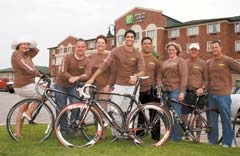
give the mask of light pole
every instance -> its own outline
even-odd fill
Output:
[[[114,43],[114,45],[112,46],[116,47],[116,28],[114,24],[111,24],[108,26],[108,30],[107,37],[113,37]]]

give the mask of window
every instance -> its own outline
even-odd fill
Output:
[[[193,27],[189,27],[187,30],[187,35],[190,36],[194,36],[199,34],[199,27],[197,26]]]
[[[64,54],[64,48],[60,48],[59,50],[59,54]]]
[[[215,23],[213,24],[209,24],[208,27],[208,33],[215,33],[220,32],[220,24],[219,23]]]
[[[213,41],[208,41],[207,44],[207,52],[211,52],[211,42]]]
[[[180,36],[179,33],[180,35],[179,30],[178,28],[177,30],[173,30],[169,32],[169,38],[176,38]]]
[[[153,30],[148,30],[147,32],[147,36],[151,38],[152,39],[156,38],[155,37],[155,32],[157,31]]]
[[[89,41],[88,44],[88,48],[90,49],[94,49],[95,47],[95,42],[93,41]]]
[[[52,49],[51,52],[52,55],[55,55],[56,51],[55,49]]]
[[[140,39],[140,33],[138,32],[136,32],[136,41]]]
[[[56,57],[54,57],[51,61],[51,65],[55,65],[56,63]]]
[[[240,40],[236,40],[238,41],[235,41],[235,52],[240,52]]]
[[[114,47],[115,45],[115,39],[111,39],[110,42],[111,46]]]
[[[240,22],[236,22],[238,23],[235,23],[235,32],[240,32]]]
[[[118,35],[118,42],[120,43],[124,42],[124,35]]]
[[[68,47],[67,50],[68,53],[71,53],[72,51],[72,47]]]

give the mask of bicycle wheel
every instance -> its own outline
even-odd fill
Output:
[[[240,145],[240,110],[235,116],[233,121],[233,125],[234,139],[234,143],[236,147],[239,147]]]
[[[106,100],[100,99],[97,101],[103,108],[105,104],[106,111],[110,117],[111,117],[113,121],[109,121],[104,117],[103,119],[104,121],[104,127],[105,127],[104,129],[105,131],[108,124],[111,126],[112,130],[111,131],[113,132],[111,132],[113,136],[122,135],[115,129],[117,129],[115,124],[114,126],[113,123],[114,120],[115,122],[120,129],[125,129],[126,125],[125,126],[126,121],[125,123],[125,117],[123,112],[121,108],[117,104],[110,100]],[[104,116],[103,114],[100,115]],[[105,132],[104,132],[105,134],[107,133]],[[108,123],[111,122],[112,122],[112,123]]]
[[[93,106],[89,108],[86,103],[76,103],[68,105],[66,107],[61,110],[56,119],[54,127],[55,132],[57,139],[62,146],[66,147],[88,147],[93,145],[98,142],[102,133],[103,129],[103,122],[101,116]]]
[[[168,110],[162,106],[158,103],[154,102],[151,102],[143,105],[143,112],[138,108],[135,109],[130,115],[127,122],[130,133],[131,136],[132,134],[134,139],[133,141],[137,144],[148,146],[159,146],[164,144],[168,139],[171,133],[172,129],[172,118]],[[143,114],[144,113],[143,117],[139,118],[139,114]]]
[[[19,141],[31,140],[32,141],[43,141],[47,139],[51,134],[53,130],[54,116],[54,115],[50,108],[47,104],[42,103],[42,101],[35,99],[25,99],[15,104],[9,111],[7,115],[6,123],[6,127],[8,132],[12,139]],[[27,110],[25,109],[29,109],[33,110],[32,116],[32,120],[26,120],[28,119],[22,117],[23,112]],[[18,135],[16,134],[19,133]]]
[[[188,126],[186,127],[190,128],[187,130],[189,130],[187,135],[195,142],[197,143],[200,142],[206,142],[207,140],[207,136],[210,132],[211,134],[211,127],[208,121],[209,121],[209,118],[207,118],[207,115],[211,112],[219,113],[218,112],[215,108],[206,108],[202,110],[201,109],[200,113],[193,113],[191,117],[190,116],[190,121]],[[221,142],[221,138],[220,136],[219,143]],[[221,124],[218,125],[221,126]],[[221,134],[220,132],[219,134]],[[220,127],[219,128],[220,130]]]

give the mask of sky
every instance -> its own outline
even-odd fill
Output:
[[[11,48],[12,41],[22,38],[32,39],[37,41],[40,52],[33,60],[35,65],[44,66],[48,66],[48,49],[46,48],[54,47],[70,35],[78,38],[91,39],[100,34],[107,34],[109,25],[114,23],[115,20],[135,7],[142,7],[157,10],[161,10],[165,16],[166,15],[182,22],[201,19],[206,19],[227,17],[240,16],[240,0],[157,0],[0,0],[0,17],[1,21],[0,26],[0,69],[8,68],[11,67],[11,55],[13,51]]]

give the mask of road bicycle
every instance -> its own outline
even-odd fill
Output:
[[[172,122],[166,119],[167,114],[165,108],[160,106],[159,104],[141,104],[138,99],[137,94],[141,80],[148,78],[147,76],[145,77],[139,77],[135,86],[133,93],[131,94],[105,93],[99,92],[95,85],[87,84],[81,89],[82,93],[87,100],[82,102],[71,104],[62,109],[57,118],[55,124],[54,128],[56,136],[60,144],[66,147],[88,147],[92,146],[98,142],[103,134],[105,129],[104,127],[104,123],[108,123],[115,135],[112,141],[115,141],[119,139],[127,139],[138,145],[154,146],[158,146],[163,144],[163,140],[167,140],[171,132]],[[129,98],[130,102],[125,112],[114,102],[111,99],[107,100],[96,100],[96,94],[108,94],[116,96],[122,96],[125,98]],[[75,133],[71,134],[65,133],[64,134],[60,123],[65,119],[69,126],[75,128]],[[74,121],[70,120],[71,112],[76,109],[81,111],[78,112],[81,112],[78,119]],[[162,133],[159,135],[158,139],[152,140],[151,135],[154,131],[158,131]],[[104,103],[108,105],[107,111],[102,108],[101,104]],[[143,116],[141,119],[144,121],[139,123],[138,118],[140,112]],[[148,113],[154,110],[156,115],[153,117]],[[142,131],[145,133],[142,135],[138,135],[137,132]],[[162,128],[158,130],[156,130],[153,128],[157,126]]]
[[[199,139],[205,139],[206,141],[206,137],[208,133],[211,133],[211,127],[208,121],[207,114],[212,111],[217,112],[218,112],[216,108],[210,108],[208,107],[200,108],[198,104],[199,100],[202,97],[198,96],[194,104],[190,105],[181,101],[176,100],[170,98],[170,91],[167,90],[163,88],[162,87],[158,93],[160,97],[162,106],[165,107],[168,112],[168,119],[166,119],[170,121],[174,124],[175,123],[179,124],[182,130],[183,136],[186,136],[186,139],[191,139],[193,142],[198,143],[203,141]],[[192,108],[192,112],[190,113],[186,122],[183,122],[172,106],[171,103],[175,103],[184,106]],[[196,125],[198,120],[199,123],[199,121],[201,122],[201,126]],[[166,140],[161,140],[164,141],[168,141]],[[155,104],[154,101],[153,104]]]
[[[53,130],[54,122],[56,117],[56,113],[58,113],[61,108],[58,108],[55,101],[55,94],[58,93],[62,94],[62,96],[71,96],[77,99],[81,100],[83,98],[72,95],[70,95],[64,92],[57,90],[52,87],[52,82],[49,76],[46,74],[41,76],[39,80],[36,84],[35,88],[41,98],[37,99],[25,99],[18,102],[12,106],[7,115],[6,123],[6,127],[9,134],[13,140],[20,141],[24,140],[43,141],[49,138]],[[23,114],[22,109],[27,107],[31,108],[32,105],[35,105],[34,111],[33,111],[31,119],[27,119]],[[16,136],[16,130],[20,126],[21,132],[21,136]]]
[[[234,138],[234,143],[236,147],[240,147],[240,107],[239,107],[237,112],[235,116],[234,117],[233,121],[232,122],[233,126]]]

